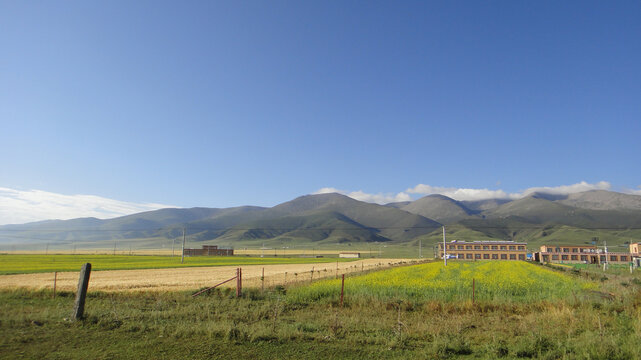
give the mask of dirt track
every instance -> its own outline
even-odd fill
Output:
[[[236,266],[219,266],[212,267],[172,268],[158,269],[95,271],[91,273],[89,290],[114,291],[154,291],[191,290],[214,285],[236,275]],[[308,281],[312,278],[311,270],[314,269],[313,278],[334,277],[341,274],[386,267],[405,260],[399,259],[366,259],[353,262],[339,263],[294,264],[284,265],[252,265],[242,266],[243,282],[243,287],[260,287],[262,270],[264,267],[265,275],[265,287],[301,281]],[[38,273],[34,274],[6,275],[0,276],[0,288],[53,289],[54,273]],[[57,290],[76,291],[79,272],[59,272],[57,276]],[[223,286],[235,287],[235,280]]]

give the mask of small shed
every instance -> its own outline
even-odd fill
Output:
[[[360,258],[361,256],[360,252],[340,252],[339,254],[339,258]]]

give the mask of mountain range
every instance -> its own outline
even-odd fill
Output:
[[[458,201],[442,195],[429,195],[413,201],[381,205],[359,201],[337,193],[302,196],[270,208],[253,206],[225,208],[171,208],[139,213],[111,219],[81,218],[69,220],[53,220],[17,225],[0,226],[0,243],[67,243],[100,244],[106,241],[146,241],[148,246],[182,237],[183,229],[191,242],[203,242],[233,246],[259,245],[264,243],[290,245],[311,243],[319,245],[385,243],[413,246],[422,241],[427,245],[441,240],[444,225],[451,239],[482,240],[493,239],[526,241],[534,245],[547,242],[588,243],[596,238],[620,245],[633,241],[641,241],[641,196],[598,190],[566,195],[534,193],[517,200],[493,199],[474,201]]]

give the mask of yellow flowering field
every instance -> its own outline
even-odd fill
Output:
[[[390,299],[424,301],[434,300],[443,301],[463,301],[472,299],[472,281],[476,283],[475,296],[478,301],[496,301],[503,302],[516,301],[525,302],[566,298],[587,289],[595,288],[597,284],[523,261],[481,261],[477,262],[450,262],[446,267],[442,262],[437,262],[391,269],[345,279],[345,296],[352,299],[373,297],[380,299]],[[333,301],[340,296],[341,279],[321,281],[307,286],[290,289],[288,296],[291,301],[301,303],[327,299]]]

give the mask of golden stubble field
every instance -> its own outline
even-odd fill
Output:
[[[218,266],[211,267],[175,268],[132,270],[92,271],[90,278],[89,289],[111,292],[132,291],[160,291],[189,290],[212,286],[236,275],[236,266]],[[354,262],[303,264],[269,265],[252,265],[242,266],[243,287],[260,287],[263,268],[265,277],[264,286],[286,285],[295,282],[310,281],[314,270],[313,279],[335,277],[343,274],[359,272],[388,267],[392,265],[416,260],[390,259],[362,259]],[[17,288],[40,289],[53,289],[54,279],[54,273],[38,273],[34,274],[4,275],[0,276],[0,288],[5,289]],[[61,291],[75,291],[77,287],[79,272],[58,272],[56,278],[56,290]],[[235,287],[235,280],[222,286]]]

